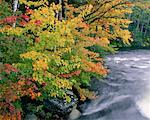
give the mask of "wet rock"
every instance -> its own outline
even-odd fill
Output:
[[[75,120],[81,116],[81,112],[75,108],[77,107],[75,106],[74,106],[72,111],[69,115],[68,120]]]
[[[36,115],[34,114],[28,114],[26,115],[24,120],[38,120]]]
[[[77,102],[78,99],[76,97],[71,91],[68,91],[67,93],[70,97],[71,98],[71,102],[69,103],[68,104],[65,100],[56,98],[54,99],[47,99],[44,101],[44,105],[48,111],[49,112],[53,113],[54,114],[58,114],[60,116],[65,116],[69,114],[73,109],[73,107]]]

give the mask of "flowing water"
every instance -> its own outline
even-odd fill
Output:
[[[110,70],[110,73],[106,79],[107,80],[99,80],[101,81],[93,80],[92,83],[92,89],[97,91],[100,97],[99,98],[88,103],[85,103],[83,109],[84,107],[83,112],[79,119],[77,120],[150,120],[150,50],[134,50],[130,51],[123,51],[119,53],[114,55],[108,56],[106,60],[106,64]]]

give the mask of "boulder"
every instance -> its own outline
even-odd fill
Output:
[[[67,90],[67,95],[69,95],[71,99],[71,102],[67,103],[65,100],[56,98],[52,99],[48,99],[44,100],[44,105],[48,112],[50,112],[54,114],[58,114],[60,116],[64,116],[69,115],[72,110],[73,110],[73,106],[77,103],[78,99],[76,97],[73,93],[74,92],[68,91]]]

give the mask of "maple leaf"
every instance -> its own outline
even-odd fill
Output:
[[[30,17],[24,14],[22,14],[21,17],[22,18],[27,21],[29,21]]]
[[[3,19],[4,24],[5,23],[12,23],[16,22],[16,21],[18,17],[16,16],[9,16]]]

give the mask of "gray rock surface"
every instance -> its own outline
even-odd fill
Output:
[[[38,120],[35,114],[28,114],[26,115],[24,120]]]

